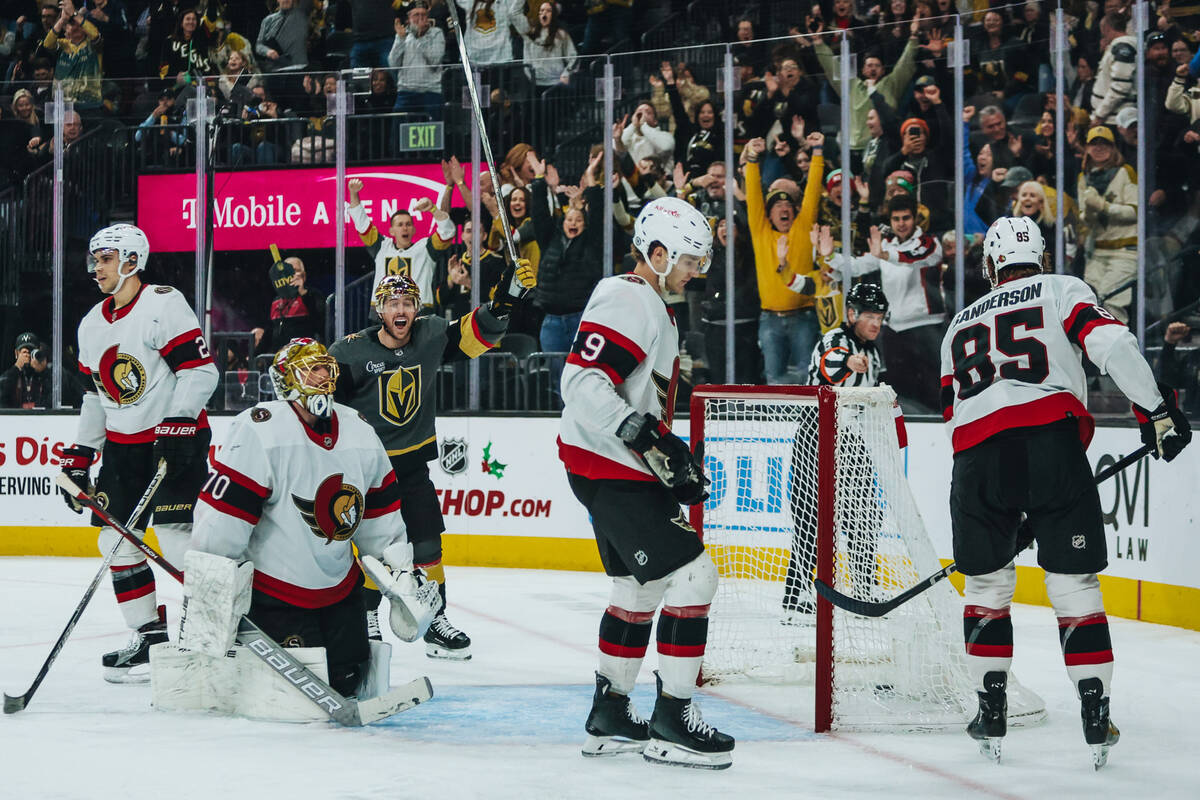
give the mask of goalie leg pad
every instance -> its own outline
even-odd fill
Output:
[[[627,696],[633,689],[650,639],[653,616],[666,588],[666,578],[640,584],[631,576],[613,577],[610,603],[601,620],[599,634],[599,654],[598,673],[611,683],[611,692]]]
[[[690,698],[694,690],[707,642],[708,616],[710,605],[716,593],[718,577],[716,568],[707,552],[703,551],[695,559],[668,575],[663,607],[659,615],[657,630],[657,642],[659,657],[659,672],[664,693],[678,699]]]
[[[1072,575],[1047,572],[1045,578],[1047,593],[1058,618],[1060,643],[1067,671],[1073,685],[1078,687],[1081,680],[1097,678],[1103,683],[1102,696],[1108,697],[1113,669],[1113,658],[1111,638],[1103,603],[1098,576],[1094,573]]]
[[[254,567],[250,561],[239,565],[229,558],[191,549],[185,556],[184,611],[180,627],[179,643],[182,648],[197,651],[213,657],[222,657],[233,645],[239,620],[250,608]]]
[[[362,669],[362,676],[356,692],[356,697],[361,700],[382,696],[387,693],[390,688],[390,664],[392,649],[390,644],[374,640],[369,640],[370,654],[368,661]]]

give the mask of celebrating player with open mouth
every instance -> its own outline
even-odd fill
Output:
[[[635,223],[634,242],[638,255],[634,272],[601,280],[588,302],[562,376],[563,413],[559,446],[573,492],[589,511],[605,572],[614,579],[609,605],[600,623],[600,655],[593,706],[584,727],[589,736],[582,752],[589,757],[641,751],[652,762],[716,769],[729,767],[735,740],[704,722],[692,698],[707,638],[708,610],[717,589],[717,570],[679,505],[701,503],[707,496],[702,470],[685,443],[670,431],[679,369],[678,329],[664,297],[682,293],[686,283],[706,270],[712,247],[712,231],[699,211],[678,198],[663,197],[644,206]],[[650,724],[640,717],[629,698],[648,644],[653,616],[659,605],[657,699]]]

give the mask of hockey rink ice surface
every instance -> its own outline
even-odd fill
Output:
[[[1064,673],[1051,609],[1026,605],[1013,608],[1019,680],[1045,698],[1049,719],[1033,729],[1010,729],[1000,766],[988,764],[965,734],[812,733],[811,693],[788,688],[754,689],[724,686],[697,694],[705,719],[737,738],[732,769],[715,771],[653,766],[636,756],[586,760],[579,753],[592,692],[599,618],[607,603],[608,581],[602,574],[452,567],[448,569],[452,620],[472,636],[474,659],[458,663],[426,659],[422,644],[393,643],[392,684],[428,674],[436,692],[431,702],[364,729],[342,729],[330,723],[289,724],[160,712],[149,707],[150,687],[109,685],[102,680],[98,657],[128,639],[106,579],[28,709],[0,720],[0,797],[9,798],[390,798],[604,798],[802,797],[839,798],[1200,798],[1200,769],[1196,761],[1198,632],[1111,617],[1116,666],[1112,717],[1123,733],[1104,770],[1094,772],[1080,728],[1078,704]],[[0,686],[11,695],[25,691],[95,571],[100,559],[0,558]],[[653,639],[635,696],[639,710],[648,717],[653,704]],[[158,572],[159,597],[175,625],[181,592],[178,584]]]

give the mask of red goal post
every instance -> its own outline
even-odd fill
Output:
[[[941,567],[908,484],[894,416],[895,394],[888,386],[866,389],[807,386],[701,385],[693,390],[690,406],[690,439],[703,453],[706,474],[712,481],[709,500],[690,509],[690,519],[718,567],[721,580],[712,607],[703,674],[710,683],[812,686],[814,728],[819,732],[835,729],[912,730],[957,727],[975,712],[975,692],[967,673],[961,630],[961,600],[948,581],[881,618],[858,617],[833,606],[811,590],[813,574],[844,593],[870,600],[893,596]],[[1012,678],[1010,724],[1019,725],[1044,718],[1044,703]]]

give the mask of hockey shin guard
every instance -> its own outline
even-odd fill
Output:
[[[1101,594],[1097,574],[1069,575],[1046,573],[1047,592],[1058,618],[1060,643],[1068,675],[1073,685],[1078,686],[1080,681],[1090,678],[1099,678],[1103,685],[1103,696],[1108,697],[1113,669],[1113,654],[1110,634]]]
[[[146,558],[131,544],[123,540],[111,562],[110,568],[116,600],[128,627],[135,630],[148,623],[158,620],[155,578]],[[98,541],[101,552],[108,552],[116,544],[118,535],[113,529],[105,527],[101,529]]]
[[[968,670],[974,686],[979,690],[984,689],[984,678],[988,672],[998,671],[1007,673],[1011,665],[1013,649],[1013,632],[1010,614],[1010,607],[1015,587],[1015,565],[1011,563],[996,572],[978,576],[965,576],[963,621],[964,639]]]
[[[693,606],[664,606],[659,615],[657,631],[657,642],[659,657],[659,671],[664,693],[674,698],[687,699],[692,696],[705,650],[707,638],[709,605]]]

